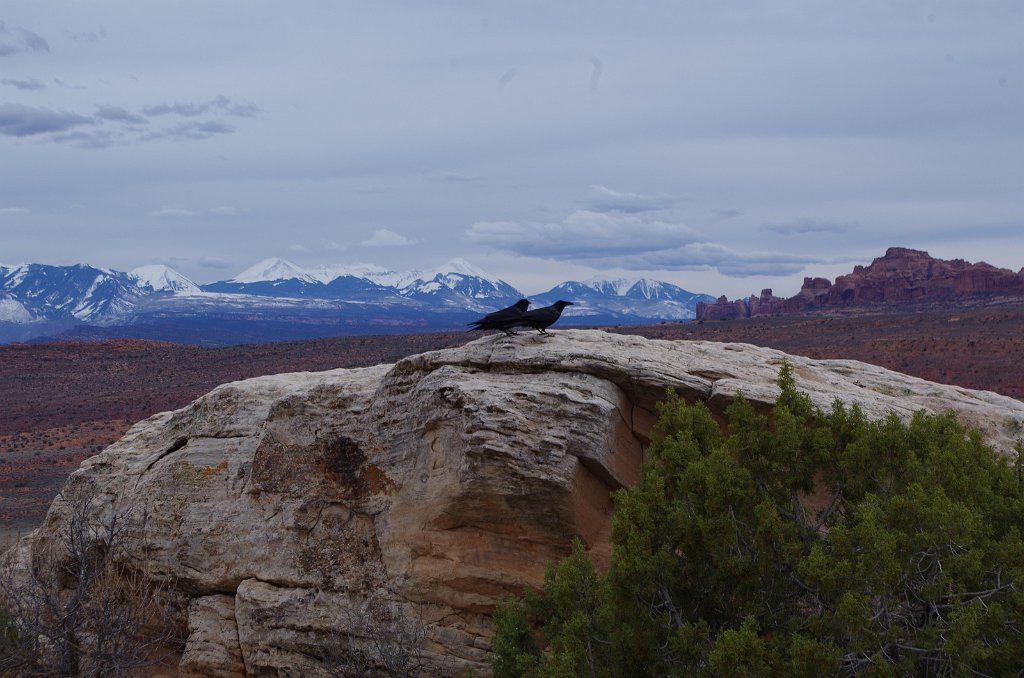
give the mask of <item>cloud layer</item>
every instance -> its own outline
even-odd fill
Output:
[[[412,245],[417,242],[388,229],[380,229],[375,231],[371,237],[360,242],[363,247],[400,247]]]
[[[559,222],[476,222],[466,230],[466,238],[473,243],[487,245],[506,250],[525,256],[588,260],[598,260],[676,247],[692,242],[700,236],[685,225],[646,220],[630,214],[611,214],[578,209]]]
[[[7,136],[24,137],[63,132],[85,125],[92,125],[96,124],[93,118],[65,111],[52,110],[48,108],[28,106],[14,103],[0,104],[0,134]]]
[[[596,185],[591,187],[590,209],[599,212],[613,212],[636,213],[664,210],[674,207],[684,200],[684,198],[670,195],[649,195],[615,190],[604,186]]]
[[[13,26],[7,26],[4,21],[0,21],[0,57],[10,56],[22,52],[49,52],[49,45],[43,37],[27,29]]]
[[[738,277],[763,276],[789,276],[800,272],[809,264],[831,261],[821,257],[769,251],[742,251],[708,240],[706,235],[684,225],[648,219],[636,214],[581,211],[573,213],[560,222],[477,222],[467,229],[465,236],[470,242],[486,245],[523,256],[584,263],[600,269],[695,271],[714,269],[724,275]]]
[[[34,91],[46,89],[46,85],[42,82],[34,78],[19,79],[13,78],[0,78],[0,84],[14,88],[23,91]]]
[[[659,277],[690,289],[738,296],[771,285],[781,294],[796,293],[803,275],[835,275],[896,245],[1018,269],[1024,264],[1024,135],[1023,6],[1019,0],[823,3],[792,0],[712,3],[648,2],[641,11],[626,2],[343,3],[309,0],[301,11],[267,0],[162,4],[137,11],[115,0],[74,3],[19,2],[4,8],[0,31],[0,203],[28,211],[3,213],[4,258],[30,261],[85,260],[129,270],[158,256],[175,259],[200,282],[216,274],[211,261],[239,270],[304,243],[296,262],[312,266],[373,249],[387,269],[417,268],[461,256],[526,288],[602,273]],[[236,217],[214,211],[228,204]]]
[[[90,116],[68,111],[11,103],[0,104],[0,135],[16,137],[39,137],[44,141],[69,144],[81,148],[100,148],[159,140],[200,140],[237,131],[237,127],[219,118],[193,119],[214,114],[250,118],[260,111],[254,104],[235,102],[222,95],[202,104],[162,104],[151,107],[143,107],[140,112],[133,112],[121,106],[98,103]],[[170,118],[170,124],[156,124],[155,118]]]

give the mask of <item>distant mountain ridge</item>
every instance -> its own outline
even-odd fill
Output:
[[[255,264],[232,278],[201,286],[165,265],[147,265],[125,272],[87,265],[57,266],[34,263],[0,267],[0,341],[25,340],[40,336],[76,337],[139,336],[191,343],[233,343],[343,334],[417,331],[464,328],[467,321],[527,296],[517,288],[459,258],[431,270],[395,271],[369,264],[302,267],[281,258],[271,258]],[[639,323],[693,318],[697,301],[713,299],[663,282],[646,279],[628,281],[596,279],[584,282],[568,281],[530,299],[536,307],[564,298],[578,302],[564,317],[562,324],[606,324]]]
[[[1024,299],[1024,268],[1017,272],[992,266],[983,262],[971,263],[962,259],[946,260],[934,258],[924,251],[892,246],[868,266],[856,266],[852,273],[837,277],[834,283],[825,278],[805,278],[799,293],[789,298],[776,297],[770,288],[748,298],[731,301],[722,296],[712,303],[701,302],[696,305],[697,320],[709,320],[798,313],[845,308],[883,309],[889,307],[897,308],[912,304],[934,303],[967,305],[985,303],[997,299]]]
[[[710,295],[690,292],[673,284],[644,278],[634,279],[609,279],[595,278],[583,282],[569,281],[560,284],[548,291],[534,296],[533,300],[539,305],[550,304],[559,299],[571,300],[576,304],[565,311],[565,316],[581,318],[592,315],[601,315],[613,308],[622,316],[636,315],[653,319],[680,320],[694,318],[696,305],[701,302],[714,301]]]
[[[91,321],[124,317],[144,293],[130,274],[78,264],[70,266],[52,266],[41,264],[25,264],[12,268],[0,267],[0,290],[17,303],[34,319]]]

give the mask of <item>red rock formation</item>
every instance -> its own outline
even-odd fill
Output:
[[[696,318],[700,320],[725,320],[742,317],[749,317],[750,313],[747,303],[743,300],[737,300],[731,303],[724,294],[718,298],[712,305],[705,302],[698,302],[696,312]]]
[[[697,320],[704,320],[797,313],[831,307],[878,306],[925,302],[959,302],[984,301],[999,297],[1024,297],[1024,269],[1017,273],[981,262],[974,264],[961,259],[945,260],[932,258],[927,252],[893,246],[881,257],[875,259],[870,266],[856,266],[852,273],[838,277],[834,284],[823,278],[805,278],[799,294],[787,299],[775,297],[770,289],[762,290],[761,295],[731,302],[724,296],[712,304],[698,304],[696,314]]]

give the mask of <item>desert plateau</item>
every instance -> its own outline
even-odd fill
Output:
[[[0,347],[0,517],[0,530],[4,543],[38,525],[60,487],[79,463],[120,438],[132,424],[159,412],[178,409],[221,384],[262,375],[392,363],[408,355],[466,343],[480,335],[463,333],[431,333],[427,334],[348,337],[212,348],[135,340],[15,344]],[[812,358],[841,358],[859,360],[928,380],[1024,398],[1024,306],[1010,305],[968,309],[936,310],[907,314],[795,315],[603,328],[607,331],[659,339],[750,343]]]

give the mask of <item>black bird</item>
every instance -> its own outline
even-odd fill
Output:
[[[518,326],[531,327],[535,329],[541,334],[547,336],[546,328],[550,326],[558,320],[564,308],[574,303],[560,300],[549,306],[536,309],[523,313],[521,317],[514,326]]]
[[[518,324],[530,303],[527,299],[521,299],[511,306],[491,313],[478,320],[468,323],[471,327],[469,331],[497,329],[502,331],[507,335],[515,335],[511,328]]]

